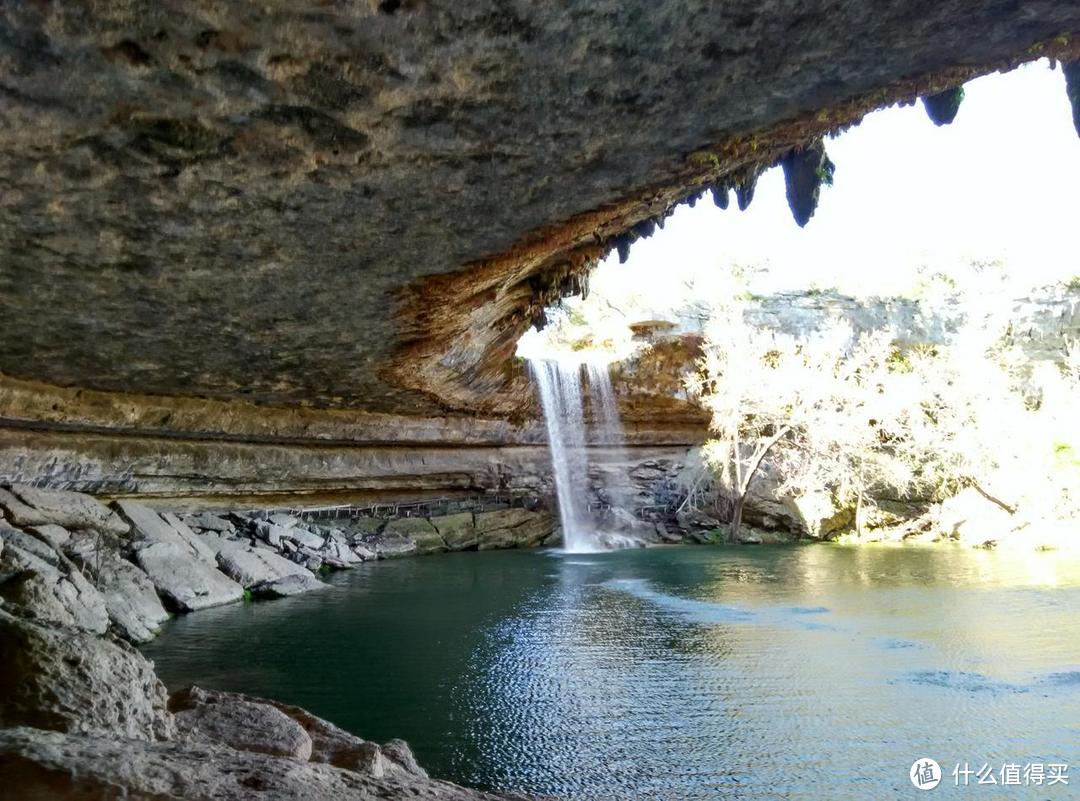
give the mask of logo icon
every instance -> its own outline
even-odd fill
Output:
[[[931,790],[937,787],[941,780],[942,776],[940,765],[933,759],[924,757],[916,760],[912,765],[909,774],[910,780],[915,787],[921,790]]]

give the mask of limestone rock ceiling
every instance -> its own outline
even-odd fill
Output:
[[[508,357],[541,301],[580,282],[579,273],[615,244],[614,236],[729,173],[762,165],[879,105],[956,84],[977,73],[1044,54],[1076,58],[1080,4],[1048,0],[670,2],[579,0],[558,3],[503,0],[321,0],[190,2],[6,2],[0,11],[0,374],[92,389],[425,414],[441,408],[505,412],[522,399]]]

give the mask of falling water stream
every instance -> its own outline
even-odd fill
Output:
[[[534,381],[539,391],[543,408],[554,474],[565,549],[570,552],[589,552],[612,546],[618,538],[601,537],[588,512],[588,498],[590,491],[589,467],[586,448],[587,440],[583,397],[582,362],[536,359],[529,362]],[[592,439],[620,452],[624,443],[624,435],[607,366],[589,362],[586,371],[589,377],[590,410],[593,423]],[[618,502],[624,494],[626,482],[610,478],[606,483],[610,500]]]

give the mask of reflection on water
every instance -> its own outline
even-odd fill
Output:
[[[817,545],[792,548],[668,548],[571,557],[539,552],[495,552],[438,556],[369,565],[334,578],[338,590],[267,603],[216,609],[175,621],[149,651],[170,688],[191,682],[274,697],[304,706],[369,739],[406,738],[433,774],[476,785],[585,799],[856,798],[910,797],[908,770],[915,757],[933,756],[947,772],[934,797],[1024,798],[1024,788],[955,788],[950,773],[954,763],[1075,762],[1080,733],[1080,566],[1045,554],[1020,555],[955,549],[846,548]],[[1058,788],[1043,787],[1039,797],[1069,797]]]

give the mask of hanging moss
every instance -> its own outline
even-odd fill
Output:
[[[965,95],[964,88],[960,86],[931,95],[922,98],[925,109],[932,122],[938,126],[948,125],[954,121]]]
[[[826,154],[823,141],[820,139],[802,150],[793,151],[783,158],[781,162],[785,178],[787,199],[795,220],[800,227],[805,226],[816,210],[822,185],[831,185],[835,167]]]
[[[1072,110],[1074,126],[1079,136],[1080,134],[1080,61],[1073,61],[1062,64],[1066,82],[1066,91]]]

